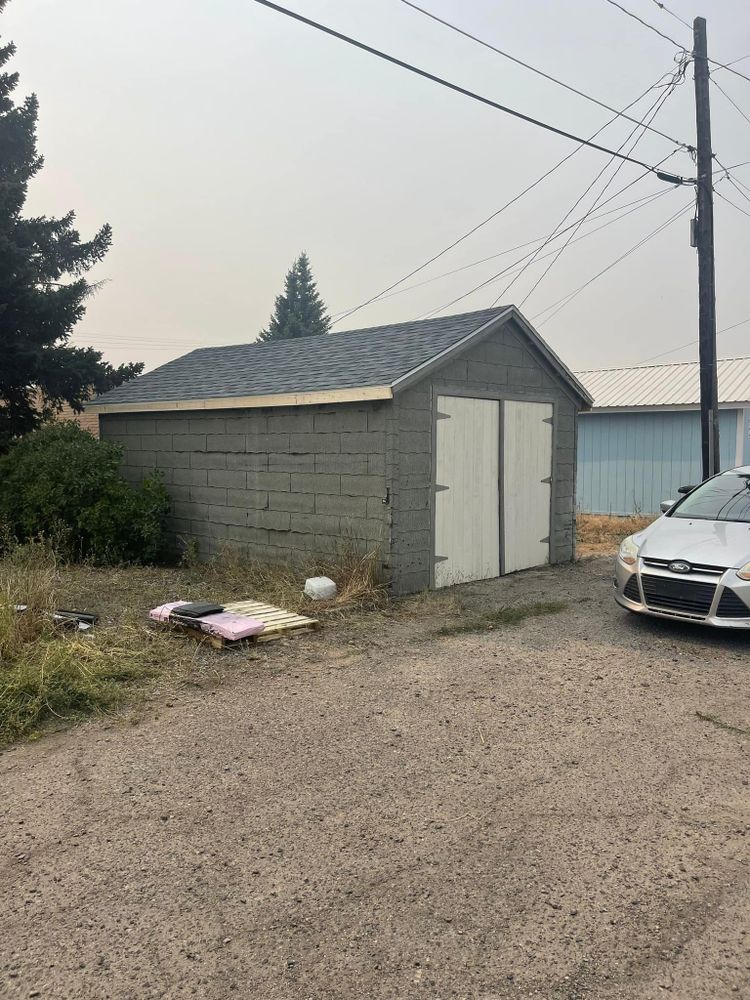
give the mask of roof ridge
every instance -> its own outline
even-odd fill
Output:
[[[375,331],[387,331],[399,327],[412,327],[418,324],[433,324],[441,320],[450,321],[458,321],[466,319],[472,316],[485,316],[493,314],[499,314],[507,310],[509,305],[492,307],[482,310],[472,310],[464,313],[402,321],[388,324],[377,324],[367,327],[361,327],[305,337],[281,339],[273,341],[261,341],[257,339],[227,344],[207,345],[196,348],[188,353],[196,353],[208,350],[224,349],[235,347],[268,347],[285,345],[294,341],[311,339],[315,336],[320,336],[336,338],[352,334],[363,334]]]

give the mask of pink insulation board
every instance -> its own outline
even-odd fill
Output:
[[[261,633],[265,627],[263,622],[249,616],[236,614],[228,612],[224,612],[200,618],[191,619],[191,625],[194,621],[196,627],[205,633],[231,640],[246,638]],[[164,604],[149,611],[149,618],[158,622],[168,622],[172,612],[189,602],[181,601]]]

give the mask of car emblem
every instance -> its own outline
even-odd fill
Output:
[[[690,573],[692,568],[689,563],[682,561],[673,561],[667,565],[670,572],[682,574]]]

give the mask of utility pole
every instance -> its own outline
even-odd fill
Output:
[[[696,109],[697,149],[697,214],[696,239],[698,260],[699,302],[699,357],[702,457],[702,474],[704,480],[720,471],[718,394],[718,383],[716,353],[716,324],[713,195],[713,159],[711,138],[708,59],[707,50],[706,19],[698,16],[693,22],[694,42],[694,74]]]

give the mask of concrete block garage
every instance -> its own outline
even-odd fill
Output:
[[[175,538],[196,540],[202,558],[229,546],[260,560],[282,561],[313,553],[329,554],[348,538],[364,549],[377,549],[384,574],[396,594],[449,585],[573,558],[575,537],[576,417],[591,401],[585,389],[513,306],[459,315],[289,341],[198,349],[106,394],[95,401],[102,437],[123,444],[125,476],[136,482],[155,469],[162,471],[173,502],[171,525]]]

